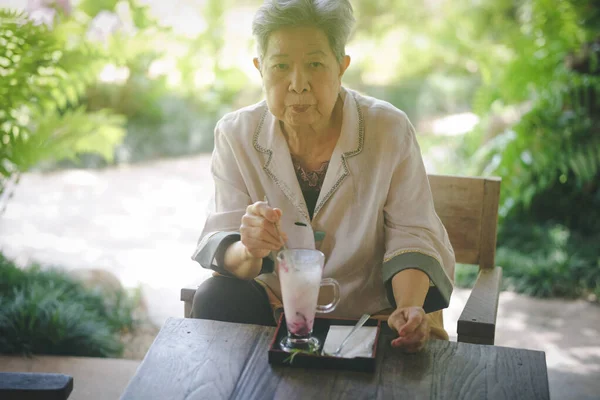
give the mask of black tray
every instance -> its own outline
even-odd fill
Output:
[[[358,371],[361,372],[375,372],[377,352],[377,347],[381,331],[381,322],[374,319],[368,319],[364,326],[377,326],[377,332],[373,347],[372,357],[366,357],[344,358],[321,355],[322,349],[330,327],[331,325],[354,326],[358,320],[352,319],[325,318],[321,317],[315,318],[313,329],[313,335],[319,339],[320,343],[319,354],[310,354],[298,353],[294,355],[293,360],[289,360],[291,354],[281,349],[279,343],[288,333],[284,314],[282,314],[269,348],[268,355],[269,363],[275,365],[282,365],[291,367],[302,368],[334,369]]]

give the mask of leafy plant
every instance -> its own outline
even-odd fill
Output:
[[[17,268],[13,262],[0,254],[0,354],[51,354],[108,357],[117,357],[124,351],[119,335],[136,330],[137,322],[133,315],[138,299],[121,290],[109,291],[95,291],[88,289],[59,269],[42,269],[38,264],[25,269]]]
[[[597,186],[600,169],[600,118],[590,115],[591,104],[578,104],[579,93],[596,93],[600,96],[600,78],[590,78],[566,85],[542,92],[531,111],[524,115],[519,123],[511,129],[493,139],[481,149],[480,155],[485,159],[485,174],[494,174],[503,177],[503,207],[501,211],[504,217],[515,206],[521,204],[528,209],[535,196],[545,192],[549,195],[550,189],[557,184],[563,185],[569,182],[574,192],[587,191],[589,195]]]
[[[523,220],[519,221],[511,219],[504,223],[499,233],[499,244],[496,257],[496,264],[503,267],[503,288],[538,297],[594,298],[600,301],[600,248],[596,245],[600,240],[600,233],[585,235],[569,229],[563,225],[554,223],[538,224],[530,224]],[[455,280],[457,287],[472,287],[477,276],[477,268],[472,266],[457,265]]]
[[[73,159],[83,152],[94,152],[109,160],[113,157],[113,147],[122,140],[125,133],[123,129],[124,118],[105,110],[89,112],[79,102],[88,84],[95,80],[106,59],[100,50],[80,41],[80,37],[73,38],[74,25],[67,21],[51,28],[44,24],[36,24],[27,18],[27,14],[1,9],[0,14],[0,142],[0,196],[4,192],[8,183],[43,160],[68,158]]]
[[[490,57],[488,62],[481,62],[483,85],[476,95],[475,107],[483,117],[508,107],[520,107],[526,111],[517,123],[496,137],[486,135],[484,144],[475,157],[476,172],[501,176],[503,180],[501,207],[501,216],[505,217],[515,207],[531,208],[534,198],[544,195],[553,197],[554,189],[568,182],[573,195],[583,192],[593,197],[600,180],[600,71],[599,65],[600,44],[590,46],[600,35],[600,25],[596,24],[600,10],[589,1],[572,1],[529,0],[517,2],[498,2],[514,16],[513,23],[508,26],[505,33],[496,38],[496,46],[504,49],[503,59]],[[578,210],[583,214],[588,210]]]
[[[597,245],[600,234],[591,235],[582,235],[558,224],[549,224],[532,228],[515,222],[504,229],[501,237],[503,244],[498,253],[498,263],[503,263],[507,272],[507,286],[525,293],[541,297],[580,297],[600,294],[600,251]],[[515,231],[520,231],[519,236],[515,235]]]
[[[474,51],[483,84],[475,96],[474,104],[484,123],[464,141],[461,154],[472,159],[472,166],[467,173],[499,176],[503,178],[500,207],[500,224],[496,263],[504,267],[504,287],[537,296],[597,296],[599,291],[599,253],[597,244],[600,222],[600,7],[590,0],[500,0],[493,2],[482,1],[474,10],[489,23],[462,36],[465,47]],[[474,273],[459,266],[456,273],[457,285],[467,285],[474,280]],[[498,19],[492,14],[505,16]]]

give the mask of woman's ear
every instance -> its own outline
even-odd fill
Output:
[[[339,75],[340,79],[342,77],[349,66],[351,61],[351,59],[349,55],[345,55],[340,63],[340,71]]]
[[[259,58],[255,57],[253,60],[254,65],[257,70],[258,70],[262,77],[261,65],[260,62]]]

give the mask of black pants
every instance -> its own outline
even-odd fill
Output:
[[[267,294],[262,286],[253,280],[249,281],[226,277],[218,276],[210,278],[199,286],[194,296],[192,310],[192,318],[206,319],[229,322],[261,325],[268,326],[276,326],[274,318]]]

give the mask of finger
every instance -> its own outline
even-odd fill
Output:
[[[395,316],[392,315],[388,320],[388,324],[391,329],[395,332],[397,333],[399,332],[401,327],[402,327],[406,324],[406,320],[403,318]]]
[[[423,315],[419,312],[410,312],[407,321],[404,325],[399,328],[398,332],[400,336],[404,336],[413,332],[420,326],[423,321]]]
[[[273,243],[264,241],[259,239],[251,238],[243,238],[242,243],[246,246],[249,251],[278,251],[282,246],[278,243]]]
[[[260,216],[246,214],[242,219],[242,226],[254,229],[255,234],[260,234],[262,230],[270,236],[269,241],[277,242],[281,244],[277,231],[273,223]]]
[[[405,346],[415,345],[416,344],[420,343],[426,338],[426,334],[422,332],[419,331],[418,333],[415,333],[408,336],[401,336],[393,340],[398,344],[401,344]]]
[[[242,226],[240,229],[242,243],[247,247],[251,247],[255,248],[259,246],[266,246],[262,248],[268,248],[274,250],[279,249],[282,245],[279,239],[262,228],[258,227]]]
[[[279,219],[281,214],[280,214],[272,208],[265,202],[257,202],[247,207],[247,214],[253,214],[257,216],[260,216],[266,219],[272,223],[277,222]]]
[[[404,339],[403,337],[399,337],[392,340],[391,343],[392,347],[402,347],[404,344]]]
[[[405,348],[418,347],[422,346],[426,341],[426,335],[416,335],[409,337],[399,337],[391,341],[392,347],[400,347]]]

